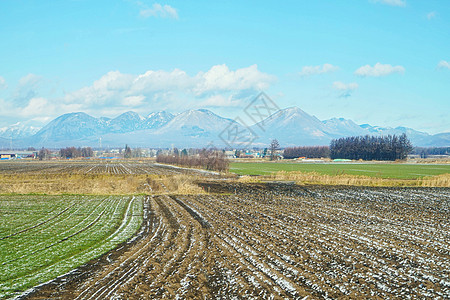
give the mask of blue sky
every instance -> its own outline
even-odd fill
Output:
[[[247,1],[104,1],[77,0],[69,1],[50,1],[2,0],[0,6],[0,128],[20,121],[40,126],[63,113],[83,111],[95,116],[114,117],[130,109],[144,115],[165,109],[174,113],[193,108],[207,108],[228,118],[243,117],[242,109],[261,91],[265,91],[281,108],[297,106],[322,120],[334,117],[350,118],[359,124],[365,123],[382,126],[405,126],[431,133],[450,132],[450,1],[381,0],[313,1]]]

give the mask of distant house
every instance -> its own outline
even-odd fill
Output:
[[[225,152],[225,156],[230,159],[231,158],[236,158],[235,153],[237,153],[233,150],[228,150],[226,151]]]
[[[0,159],[4,160],[9,159],[14,159],[33,158],[37,158],[38,151],[0,151]]]
[[[242,154],[238,157],[241,158],[254,158],[256,157],[250,154]]]

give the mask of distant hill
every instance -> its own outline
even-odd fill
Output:
[[[18,139],[28,137],[33,135],[38,132],[41,128],[39,127],[29,125],[25,123],[18,122],[18,123],[6,127],[0,128],[0,137],[3,138],[9,139],[13,138],[14,139]]]
[[[259,135],[258,142],[264,144],[275,138],[284,146],[303,145],[324,145],[329,144],[331,138],[327,131],[327,127],[317,118],[306,113],[298,107],[292,107],[277,111],[266,119],[252,126],[252,129]]]
[[[245,142],[238,143],[239,140],[234,140],[233,134],[242,133],[251,136],[252,144],[249,146],[263,147],[268,145],[272,139],[277,138],[282,147],[298,145],[328,145],[332,139],[346,136],[399,134],[406,133],[415,146],[450,146],[450,133],[442,133],[433,135],[405,127],[398,127],[394,128],[374,126],[368,124],[358,125],[351,120],[340,118],[334,118],[322,121],[310,115],[297,107],[290,107],[276,112],[262,121],[247,128],[231,119],[224,118],[206,109],[191,110],[175,115],[164,111],[152,113],[145,118],[132,111],[126,112],[115,118],[96,118],[82,112],[69,113],[58,117],[39,130],[35,128],[27,128],[19,123],[6,128],[0,129],[0,147],[8,147],[12,140],[14,147],[41,147],[56,148],[70,146],[98,146],[101,138],[102,146],[111,147],[122,146],[127,143],[132,147],[194,147],[198,148],[213,145],[219,147],[229,146],[233,147],[248,146]]]

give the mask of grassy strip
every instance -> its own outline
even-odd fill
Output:
[[[324,175],[351,175],[390,179],[419,179],[429,176],[433,176],[450,173],[450,165],[432,165],[388,163],[375,163],[371,164],[359,163],[282,163],[265,162],[257,163],[249,163],[233,162],[230,166],[230,171],[242,175],[269,175],[280,171],[293,172],[315,172]]]
[[[293,181],[297,184],[303,185],[307,184],[322,185],[336,185],[359,186],[397,187],[450,187],[450,174],[445,174],[434,176],[417,179],[394,179],[378,178],[366,176],[346,175],[326,175],[315,172],[292,172],[280,171],[270,175],[254,177],[255,176],[243,176],[237,180],[241,182],[281,181]]]

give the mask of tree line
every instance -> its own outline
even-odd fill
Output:
[[[360,159],[365,160],[382,160],[393,161],[399,159],[405,159],[409,153],[413,150],[412,144],[404,133],[399,136],[395,135],[381,136],[377,137],[368,135],[364,136],[348,137],[336,139],[332,140],[330,146],[330,157],[333,159],[347,159],[356,160]]]
[[[86,147],[80,148],[82,147],[77,148],[73,147],[66,147],[68,148],[64,148],[60,149],[59,153],[60,157],[69,159],[73,158],[84,157],[93,157],[94,155],[93,149],[90,147]]]
[[[191,155],[187,155],[187,151],[182,151],[180,155],[178,150],[170,154],[163,154],[159,153],[157,156],[156,161],[160,163],[164,163],[177,165],[181,166],[197,168],[201,168],[209,170],[219,171],[223,172],[229,170],[229,162],[225,155],[223,151],[212,149],[201,149],[197,154]]]
[[[412,154],[419,155],[420,155],[421,158],[426,158],[430,155],[450,155],[450,147],[415,147],[412,153]]]
[[[283,153],[283,157],[287,159],[300,158],[298,157],[317,158],[326,158],[330,157],[330,150],[329,146],[302,146],[300,147],[288,147],[284,149]]]

